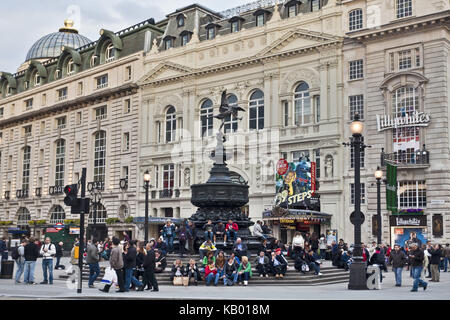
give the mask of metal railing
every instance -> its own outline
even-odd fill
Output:
[[[410,151],[399,151],[392,153],[385,153],[383,148],[381,155],[381,165],[386,167],[386,162],[390,162],[395,164],[411,166],[418,165],[429,165],[429,157],[430,153],[426,150],[424,145],[422,150]]]

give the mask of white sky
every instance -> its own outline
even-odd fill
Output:
[[[221,11],[251,2],[254,0],[165,0],[161,1],[147,0],[45,0],[0,0],[0,61],[0,71],[14,73],[24,60],[29,49],[38,39],[47,34],[58,31],[67,17],[75,21],[74,27],[83,35],[94,41],[99,38],[99,30],[102,28],[114,31],[118,31],[132,25],[153,17],[157,21],[161,20],[168,14],[179,8],[193,4],[198,3],[215,11]]]

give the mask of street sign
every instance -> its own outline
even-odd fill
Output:
[[[355,211],[353,211],[350,216],[350,222],[354,225],[355,225],[355,221],[356,217]],[[365,220],[365,217],[363,213],[361,212],[360,211],[361,223],[362,224],[363,224]]]
[[[55,225],[55,229],[59,231],[62,230],[64,225],[62,223],[58,223]]]

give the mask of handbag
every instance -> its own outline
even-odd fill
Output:
[[[309,267],[305,262],[303,265],[302,263],[301,270],[304,272],[309,272]]]
[[[189,284],[189,277],[182,277],[182,280],[183,286],[188,286]]]
[[[174,277],[173,284],[175,286],[183,286],[183,278],[185,277]]]

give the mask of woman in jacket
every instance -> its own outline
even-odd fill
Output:
[[[209,263],[214,263],[215,265],[216,259],[215,255],[214,257],[214,252],[210,251],[208,251],[208,253],[203,257],[202,264],[203,267],[202,268],[203,270],[201,271],[204,271],[207,265],[211,264]]]
[[[252,276],[251,264],[250,263],[247,256],[242,256],[242,261],[238,269],[239,280],[242,285],[242,281],[246,287],[248,285],[248,281]]]
[[[155,258],[156,256],[155,265],[155,273],[161,273],[166,269],[167,265],[166,256],[164,255],[159,251],[155,251]]]
[[[186,272],[181,260],[182,259],[177,259],[172,267],[170,277],[170,279],[173,283],[174,278],[177,277],[181,277],[186,276]]]
[[[442,254],[442,250],[440,249],[438,244],[434,245],[433,248],[433,245],[429,251],[431,255],[430,263],[431,267],[431,273],[432,279],[430,280],[438,283],[440,279],[439,274],[439,267],[440,261]]]
[[[256,269],[260,275],[260,277],[268,277],[269,269],[270,269],[269,264],[269,258],[265,255],[264,251],[260,251],[259,257],[258,255],[255,259],[255,261]]]
[[[231,286],[238,282],[238,274],[237,267],[235,262],[234,257],[229,257],[228,261],[225,266],[225,273],[223,278],[224,282],[224,286],[225,285]]]
[[[180,228],[179,228],[177,232],[178,236],[179,244],[180,255],[182,258],[186,250],[185,245],[186,247],[187,235],[187,230],[184,224],[182,224]]]
[[[190,259],[189,263],[186,265],[185,269],[187,273],[187,275],[189,279],[189,283],[191,283],[191,279],[193,279],[193,282],[196,287],[198,285],[198,281],[202,280],[201,279],[200,271],[194,259]]]
[[[143,266],[146,254],[146,251],[144,247],[144,242],[139,242],[138,245],[137,249],[136,262],[136,269],[135,276],[139,282],[140,277],[144,278],[144,270]]]
[[[205,281],[207,286],[209,286],[211,281],[214,281],[214,286],[217,286],[219,279],[219,275],[215,266],[214,262],[210,261],[210,263],[206,266],[205,271]]]
[[[219,277],[219,278],[223,278],[224,272],[225,274],[225,269],[226,259],[223,251],[220,251],[216,258],[215,263]]]
[[[380,247],[376,247],[375,250],[375,251],[371,258],[370,257],[369,265],[376,265],[379,267],[380,273],[380,283],[382,283],[383,276],[382,275],[382,271],[384,268],[385,258],[383,254],[381,254],[380,249]]]
[[[303,237],[299,231],[295,232],[292,242],[292,256],[295,257],[295,255],[300,254],[303,250],[305,245],[305,241]]]

